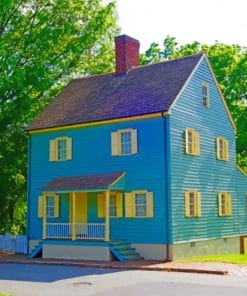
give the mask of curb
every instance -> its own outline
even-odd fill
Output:
[[[227,275],[229,271],[214,270],[200,269],[186,268],[180,267],[182,268],[172,267],[158,267],[150,266],[150,267],[130,265],[128,266],[121,265],[123,266],[116,266],[109,264],[85,263],[62,262],[46,261],[37,261],[17,260],[13,260],[9,259],[11,260],[0,260],[0,264],[18,264],[41,265],[51,265],[68,266],[86,268],[103,268],[108,269],[127,270],[131,270],[154,271],[158,271],[163,272],[161,271],[170,272],[174,272],[197,273],[202,274],[223,275]]]

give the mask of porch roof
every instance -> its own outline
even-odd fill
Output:
[[[49,182],[41,188],[42,191],[47,192],[63,192],[94,191],[98,191],[114,189],[119,189],[119,190],[123,189],[123,182],[119,182],[122,178],[125,174],[125,172],[114,172],[116,173],[101,174],[82,176],[58,177]],[[118,184],[119,183],[119,186],[115,186]]]

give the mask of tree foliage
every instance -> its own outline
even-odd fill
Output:
[[[146,64],[184,56],[197,53],[202,51],[206,53],[209,59],[220,86],[221,90],[231,112],[238,131],[237,138],[237,159],[239,164],[247,171],[247,49],[236,45],[228,45],[216,42],[212,45],[201,44],[198,42],[194,42],[190,44],[178,45],[174,37],[167,36],[164,41],[162,50],[157,43],[152,43],[147,51],[141,55],[141,63]]]
[[[27,139],[23,132],[23,128],[29,123],[60,90],[63,85],[76,75],[80,74],[82,76],[99,73],[112,70],[114,61],[113,38],[119,32],[116,23],[116,12],[114,2],[104,6],[101,0],[4,0],[0,2],[0,165],[1,169],[0,176],[0,232],[18,232],[24,230],[25,212],[27,157]]]

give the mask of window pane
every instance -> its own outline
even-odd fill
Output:
[[[208,98],[209,100],[208,96],[209,98],[208,91],[208,87],[205,85],[202,86],[202,91],[203,105],[207,107],[208,105]]]
[[[58,160],[66,160],[67,158],[67,141],[65,140],[58,140]]]
[[[131,132],[122,132],[121,135],[121,154],[126,155],[131,154]]]
[[[117,215],[117,207],[116,200],[116,196],[110,196],[109,207],[110,217],[116,217]]]
[[[187,142],[188,149],[188,153],[192,154],[193,152],[193,135],[192,131],[189,131],[188,134],[188,144]]]
[[[54,217],[54,197],[49,197],[49,195],[46,199],[46,213],[47,217]]]
[[[190,212],[190,216],[195,216],[195,196],[194,192],[190,192],[189,195],[189,200]]]
[[[144,193],[142,194],[135,194],[135,216],[140,217],[145,217],[147,213],[146,198],[146,194]]]

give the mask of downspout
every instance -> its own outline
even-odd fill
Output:
[[[28,139],[28,149],[27,162],[28,160],[27,169],[27,205],[27,212],[26,216],[27,222],[26,230],[27,244],[27,253],[29,253],[29,248],[30,232],[30,228],[29,230],[30,224],[30,179],[31,171],[30,167],[31,151],[31,136],[29,135],[27,135]]]
[[[171,156],[170,135],[170,115],[166,113],[162,116],[164,120],[164,149],[165,159],[164,163],[165,171],[165,181],[166,203],[166,229],[167,251],[167,259],[168,261],[172,261],[173,257],[172,246],[173,237],[172,239],[172,205],[171,198],[172,200],[171,187]]]

